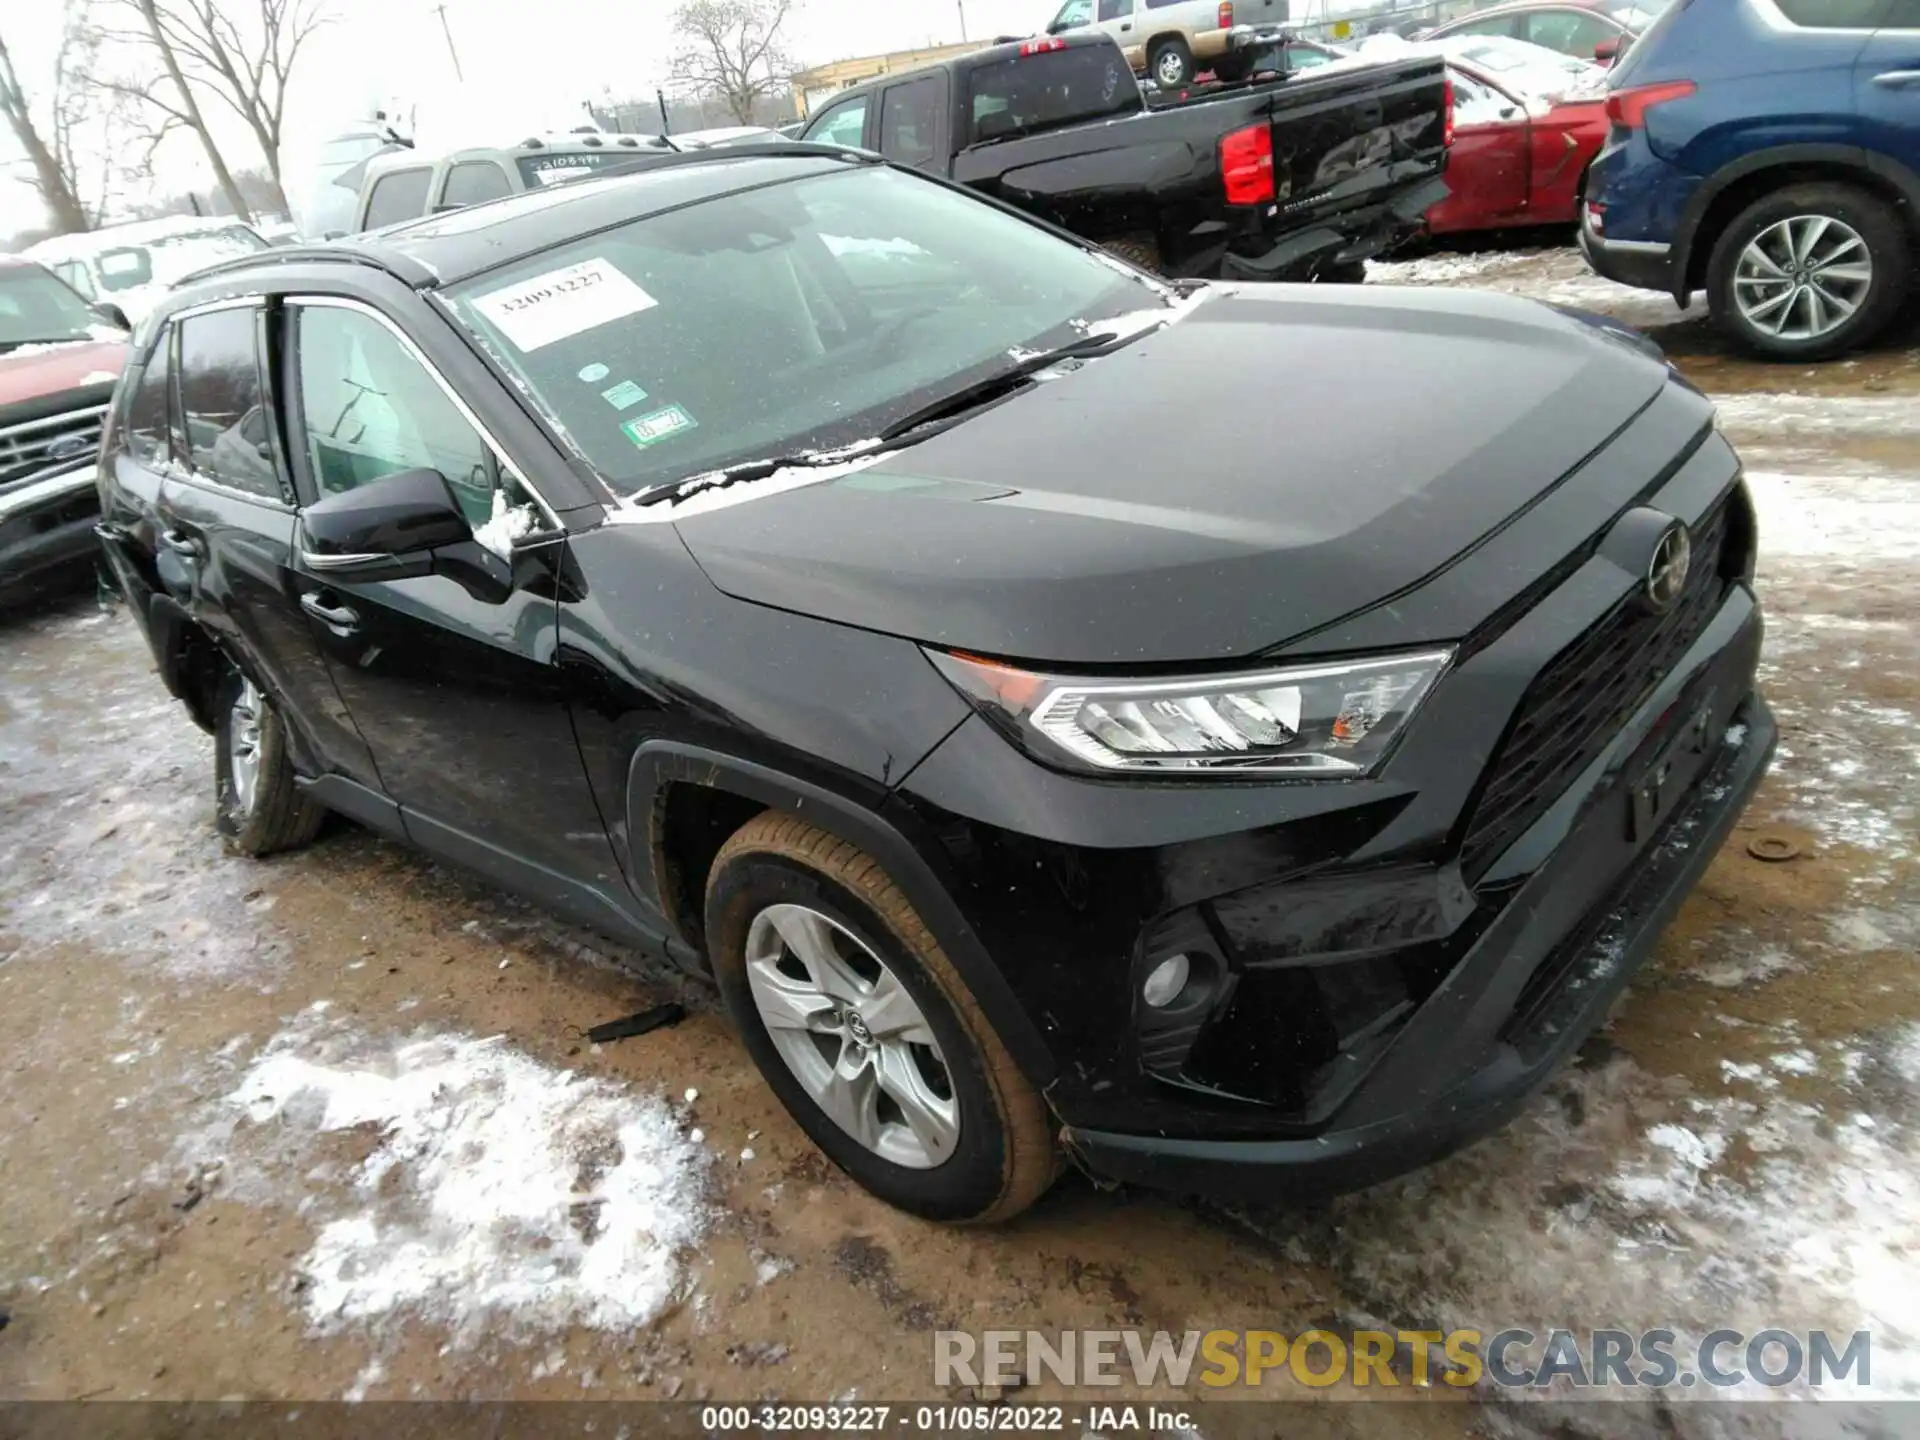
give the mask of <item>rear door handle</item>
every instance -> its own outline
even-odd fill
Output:
[[[301,596],[300,603],[304,611],[325,624],[337,634],[351,634],[359,629],[360,618],[355,610],[344,606],[330,606],[315,593],[306,593]]]
[[[1920,70],[1896,70],[1879,73],[1873,77],[1873,84],[1886,88],[1901,88],[1920,84]]]
[[[175,530],[162,531],[160,538],[161,544],[168,550],[181,557],[198,560],[204,554],[204,547],[200,541]]]

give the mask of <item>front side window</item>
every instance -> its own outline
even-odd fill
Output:
[[[452,311],[567,439],[620,492],[635,491],[748,459],[852,444],[1009,362],[1009,351],[1050,349],[1077,339],[1088,322],[1168,306],[1162,290],[1027,222],[896,169],[836,168],[647,216],[449,288]]]
[[[1082,27],[1092,23],[1094,12],[1093,0],[1069,0],[1056,15],[1049,29],[1053,31],[1060,31]]]
[[[295,338],[297,386],[307,458],[314,484],[323,499],[405,470],[430,467],[447,478],[470,523],[477,527],[492,517],[495,470],[489,448],[434,379],[385,324],[361,312],[333,306],[299,306]]]
[[[925,166],[936,159],[935,131],[942,87],[938,78],[929,77],[891,88],[884,94],[881,112],[881,152],[889,158],[910,166]]]
[[[172,333],[162,330],[146,363],[128,406],[126,426],[128,452],[136,459],[150,466],[162,464],[170,458],[170,390]]]
[[[29,346],[66,343],[118,336],[102,327],[80,295],[38,264],[0,264],[0,355]]]
[[[195,473],[230,487],[267,498],[284,498],[270,446],[270,418],[265,409],[255,341],[257,310],[248,305],[189,316],[179,322],[179,401],[190,463]]]
[[[425,213],[431,171],[425,167],[387,172],[375,181],[368,198],[365,226],[371,230],[417,218]]]
[[[808,142],[838,145],[849,148],[861,148],[863,141],[869,97],[863,96],[856,99],[839,104],[822,113],[802,136]]]
[[[1478,36],[1515,36],[1519,25],[1524,23],[1524,16],[1499,15],[1448,27],[1447,35]]]
[[[472,161],[456,164],[450,168],[443,190],[441,203],[444,208],[462,207],[506,196],[511,193],[511,185],[505,171],[492,161]]]

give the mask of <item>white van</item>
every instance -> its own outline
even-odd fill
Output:
[[[1211,69],[1227,54],[1229,33],[1234,27],[1282,24],[1289,19],[1289,0],[1066,0],[1046,29],[1048,34],[1090,29],[1108,33],[1122,46],[1133,69],[1150,77],[1165,90],[1189,83],[1197,73]]]

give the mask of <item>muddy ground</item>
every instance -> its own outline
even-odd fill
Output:
[[[933,1329],[1527,1327],[1872,1329],[1875,1395],[1920,1392],[1920,822],[1920,406],[1913,327],[1868,356],[1820,367],[1765,367],[1732,357],[1698,318],[1588,277],[1571,251],[1432,258],[1378,269],[1376,282],[1480,284],[1602,309],[1653,330],[1722,411],[1752,475],[1763,524],[1761,584],[1771,616],[1764,681],[1785,726],[1773,776],[1606,1030],[1510,1129],[1423,1174],[1322,1209],[1228,1211],[1065,1180],[1019,1223],[984,1232],[938,1229],[888,1211],[831,1169],[772,1101],[701,988],[346,824],[303,853],[260,864],[224,855],[211,827],[211,745],[166,698],[131,620],[84,597],[0,622],[0,1302],[0,1398],[930,1398]],[[1458,1406],[1337,1407],[1287,1421],[1288,1433],[1450,1435],[1477,1429],[1547,1433],[1565,1418],[1510,1403],[1480,1416]],[[680,1027],[596,1048],[583,1027],[673,997],[694,1012]],[[1664,1424],[1689,1434],[1784,1422],[1680,1403]],[[1649,1412],[1622,1408],[1578,1419],[1579,1429],[1640,1433]],[[1789,841],[1798,858],[1767,864],[1746,848],[1763,835]],[[1204,1433],[1245,1429],[1211,1408]]]

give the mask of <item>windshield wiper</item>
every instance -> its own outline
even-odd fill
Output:
[[[959,416],[1026,385],[1037,374],[1066,361],[1096,357],[1148,332],[1144,329],[1121,335],[1106,333],[1093,334],[1047,352],[1023,356],[1010,366],[987,376],[918,409],[887,426],[877,437],[882,445],[893,443],[913,432]]]
[[[710,489],[769,478],[783,470],[832,467],[897,446],[910,435],[957,418],[998,397],[1024,387],[1039,372],[1068,361],[1100,356],[1156,328],[1157,324],[1119,334],[1097,332],[1047,352],[1021,355],[1013,364],[905,415],[879,432],[877,438],[834,449],[796,451],[780,455],[752,459],[643,490],[632,498],[638,506],[681,500]]]

